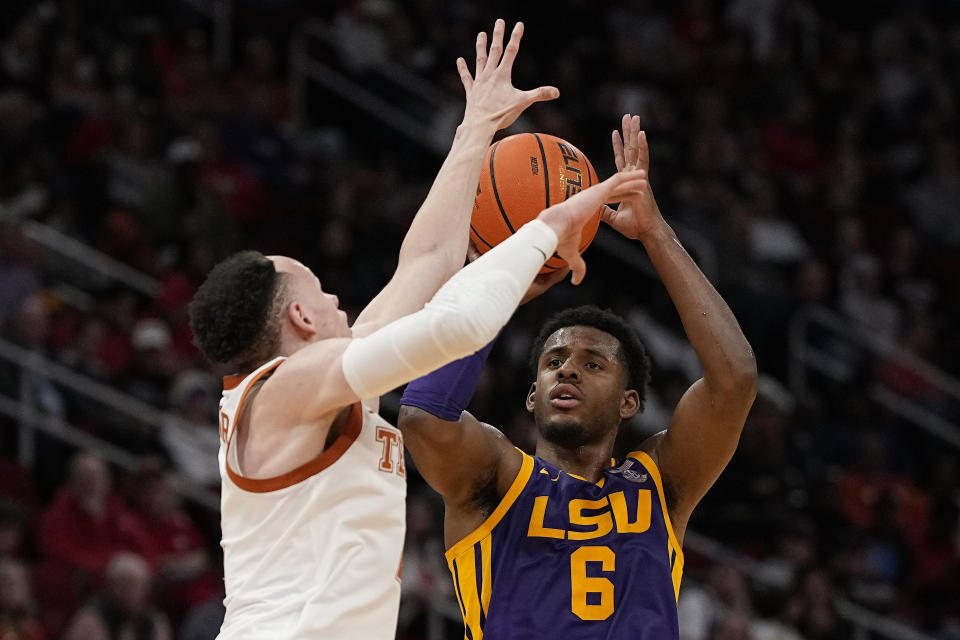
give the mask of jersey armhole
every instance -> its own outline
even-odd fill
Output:
[[[269,478],[250,478],[237,474],[229,464],[230,456],[229,442],[226,457],[226,471],[229,478],[237,488],[252,493],[267,493],[287,488],[297,484],[319,473],[337,461],[353,443],[360,434],[362,426],[362,415],[363,409],[358,401],[351,406],[347,426],[330,447],[321,452],[318,456],[310,460],[290,471],[281,475]]]
[[[684,564],[684,556],[682,548],[675,535],[666,502],[661,476],[658,466],[649,454],[641,450],[636,450],[627,454],[627,458],[632,458],[644,465],[655,483],[668,535],[670,550],[677,555],[672,564],[672,575],[675,591],[675,596],[678,597],[681,576]]]
[[[449,564],[467,548],[471,547],[479,541],[490,535],[495,527],[503,518],[519,496],[532,474],[534,463],[533,457],[517,449],[522,454],[522,462],[521,467],[508,490],[491,514],[484,522],[446,551],[445,556]]]

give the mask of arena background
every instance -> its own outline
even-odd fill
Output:
[[[209,267],[238,248],[288,254],[308,264],[354,316],[392,273],[400,240],[430,184],[462,113],[463,96],[453,63],[498,16],[527,23],[514,81],[522,89],[549,83],[562,89],[559,101],[533,106],[510,131],[543,131],[566,138],[586,152],[603,178],[614,170],[608,139],[623,112],[640,113],[651,144],[652,184],[665,216],[736,313],[757,355],[762,381],[738,453],[691,519],[679,615],[683,640],[960,639],[960,331],[960,122],[960,1],[707,0],[606,2],[199,0],[86,0],[33,2],[9,0],[0,11],[0,638],[79,638],[76,620],[113,607],[168,620],[174,639],[213,639],[222,616],[214,421],[219,382],[191,345],[184,307]],[[590,272],[581,288],[561,285],[519,311],[498,343],[471,409],[529,451],[534,439],[522,402],[531,377],[523,361],[539,322],[552,310],[589,301],[613,308],[630,320],[648,346],[654,365],[650,408],[624,430],[624,447],[663,427],[677,398],[700,371],[669,300],[641,250],[604,229],[586,255]],[[442,553],[440,504],[409,463],[409,504],[399,639],[463,637]],[[384,415],[394,417],[398,394],[384,399]]]

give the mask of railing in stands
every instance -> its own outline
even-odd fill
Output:
[[[790,366],[789,373],[791,390],[796,398],[805,398],[809,387],[808,370],[813,370],[825,375],[837,382],[848,382],[851,375],[850,358],[836,357],[831,349],[856,347],[899,366],[924,383],[939,396],[948,398],[960,409],[960,381],[912,353],[871,333],[860,331],[838,314],[824,307],[814,306],[803,310],[796,315],[789,330]],[[955,448],[960,449],[960,427],[918,400],[876,379],[867,389],[870,398],[884,408]],[[830,350],[816,343],[817,339],[829,342]],[[819,330],[817,337],[811,336],[813,329]],[[824,338],[824,331],[829,332],[830,337]]]
[[[134,268],[122,263],[50,226],[31,220],[25,220],[18,224],[24,236],[41,246],[46,253],[46,269],[72,279],[81,278],[89,289],[99,284],[118,282],[147,296],[155,295],[160,285],[156,279]],[[83,270],[84,274],[68,273],[78,268]]]
[[[316,59],[310,54],[310,45],[314,42],[321,43],[338,56],[339,39],[335,30],[322,21],[310,20],[301,25],[291,39],[289,51],[290,61],[290,86],[293,102],[295,123],[302,128],[307,124],[306,94],[309,80],[346,100],[432,153],[444,154],[450,141],[438,141],[429,121],[397,106],[399,101],[378,94],[377,89],[388,86],[422,102],[421,113],[437,114],[450,99],[444,93],[416,74],[399,65],[385,61],[370,65],[367,70],[377,75],[378,83],[362,82],[353,79],[346,73]]]
[[[115,445],[75,427],[57,417],[43,414],[34,405],[27,375],[20,375],[19,397],[15,398],[0,395],[0,412],[17,422],[19,429],[19,453],[21,463],[27,467],[32,466],[34,459],[35,430],[39,430],[74,446],[94,450],[110,462],[123,469],[136,470],[139,463],[135,456]],[[46,377],[57,384],[114,411],[157,429],[163,429],[168,414],[139,400],[54,362],[38,353],[0,339],[0,358],[21,370]],[[210,509],[219,510],[219,500],[216,495],[193,484],[184,477],[174,475],[174,487],[185,497]]]

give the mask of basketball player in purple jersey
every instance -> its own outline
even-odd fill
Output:
[[[468,639],[536,638],[662,640],[679,637],[676,604],[683,567],[682,541],[691,512],[731,459],[756,392],[757,372],[753,353],[730,309],[693,262],[662,217],[647,182],[641,196],[604,211],[603,220],[626,237],[642,242],[677,308],[687,334],[704,367],[704,375],[681,397],[667,429],[646,440],[619,462],[610,459],[621,422],[642,411],[649,366],[642,343],[621,318],[592,306],[563,311],[545,324],[531,354],[537,374],[525,402],[539,429],[535,457],[516,449],[497,429],[462,411],[473,392],[489,347],[409,384],[398,419],[406,445],[422,476],[444,497],[447,562],[452,573]],[[645,135],[639,128],[639,117],[623,118],[623,137],[614,131],[613,144],[617,169],[649,169],[649,155]]]

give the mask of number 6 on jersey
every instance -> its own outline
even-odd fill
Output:
[[[607,577],[588,577],[587,572],[587,562],[600,562],[601,572],[612,573],[615,569],[615,554],[608,546],[582,546],[571,554],[571,611],[581,619],[594,621],[607,619],[614,613],[614,584]],[[588,594],[599,594],[599,603],[597,597],[589,598],[594,603],[588,602]]]

